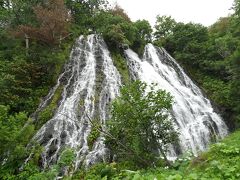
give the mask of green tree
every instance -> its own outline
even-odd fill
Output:
[[[23,128],[24,124],[26,123],[28,119],[25,113],[22,112],[14,115],[9,115],[9,107],[4,106],[0,105],[0,145],[1,143],[0,150],[0,161],[1,165],[0,170],[0,179],[4,179],[9,175],[14,174],[19,171],[19,168],[23,165],[23,161],[27,158],[28,154],[27,150],[25,147],[29,142],[32,137],[34,130],[34,126],[30,124],[26,126]]]
[[[231,69],[232,73],[231,90],[231,97],[233,104],[233,108],[235,112],[237,128],[238,127],[240,126],[240,90],[239,92],[240,86],[240,54],[240,50],[239,48],[231,57]]]
[[[146,20],[139,20],[133,23],[137,30],[136,37],[136,38],[133,45],[133,49],[139,54],[142,54],[144,49],[144,45],[145,47],[146,43],[148,43],[152,41],[152,29],[150,23]]]
[[[114,9],[106,12],[101,12],[97,15],[94,18],[94,28],[97,33],[102,34],[109,47],[113,49],[119,49],[123,44],[132,45],[133,45],[134,42],[136,38],[136,34],[137,30],[135,26],[133,26],[133,23],[125,19],[127,18],[121,17],[124,15],[119,15],[117,12],[116,14]]]
[[[108,45],[110,45],[110,47],[117,48],[119,48],[121,44],[128,44],[130,43],[127,39],[120,25],[119,24],[117,25],[112,25],[110,26],[106,29],[105,30],[104,36],[107,41]]]
[[[105,7],[107,6],[107,2],[104,0],[65,0],[66,7],[70,10],[71,16],[72,16],[75,23],[74,22],[74,26],[77,26],[78,34],[79,32],[84,32],[88,30],[86,29],[93,29],[94,27],[94,22],[93,22],[96,15],[102,11],[103,7]]]
[[[234,16],[239,19],[240,17],[240,0],[234,0],[234,3],[233,8],[235,12],[234,11]]]
[[[121,96],[114,101],[112,107],[112,117],[107,126],[110,134],[112,134],[115,139],[107,138],[107,145],[120,161],[122,160],[131,161],[139,166],[143,165],[148,166],[153,164],[158,161],[159,155],[158,149],[161,155],[165,158],[166,162],[168,163],[165,153],[169,144],[173,143],[177,140],[178,134],[174,128],[171,120],[167,111],[171,108],[172,98],[166,91],[156,90],[156,86],[152,85],[148,87],[146,83],[136,81],[130,85],[124,86],[121,90]],[[126,148],[122,148],[124,144]]]
[[[137,28],[138,34],[142,40],[146,41],[147,42],[151,42],[151,37],[152,29],[150,23],[146,20],[136,20],[138,21],[134,22],[135,27]]]
[[[184,64],[188,64],[189,65],[198,67],[200,63],[204,60],[203,56],[205,55],[206,43],[208,39],[208,33],[207,28],[199,24],[187,23],[188,24],[181,23],[177,23],[173,29],[172,30],[172,34],[168,35],[166,39],[165,47],[170,53],[174,55],[174,57],[180,61]]]
[[[158,15],[157,18],[155,25],[155,30],[154,35],[156,39],[157,37],[157,39],[165,37],[171,34],[173,29],[176,25],[177,24],[175,20],[170,16],[162,16]]]
[[[15,27],[22,24],[30,24],[34,23],[34,15],[32,7],[37,5],[38,4],[44,4],[42,3],[46,1],[44,0],[1,0],[0,3],[0,21],[4,23],[4,25],[9,25],[7,26]]]

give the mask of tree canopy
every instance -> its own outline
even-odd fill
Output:
[[[168,145],[175,142],[178,136],[177,131],[173,128],[173,123],[167,111],[171,108],[172,98],[166,91],[156,89],[157,87],[153,85],[147,87],[147,84],[140,81],[136,81],[131,84],[122,88],[120,97],[119,97],[113,102],[112,109],[112,117],[108,122],[108,126],[109,133],[113,135],[114,139],[110,138],[107,139],[107,146],[111,149],[112,153],[116,155],[119,160],[131,161],[139,166],[150,166],[157,162],[161,158],[158,156],[163,156],[167,162],[165,153],[166,153]],[[125,144],[125,149],[120,145]]]

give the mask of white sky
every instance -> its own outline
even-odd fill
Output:
[[[145,19],[149,21],[153,26],[155,23],[157,15],[170,15],[178,22],[185,22],[185,23],[189,22],[200,23],[206,26],[208,26],[216,22],[219,17],[227,16],[231,12],[230,10],[232,6],[234,0],[107,0],[111,3],[117,2],[125,11],[133,21],[140,19]]]

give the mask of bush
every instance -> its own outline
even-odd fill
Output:
[[[146,83],[137,81],[129,85],[125,86],[121,89],[121,96],[114,101],[112,107],[112,118],[109,120],[107,125],[109,132],[114,138],[108,137],[106,142],[108,147],[110,148],[113,154],[116,154],[119,161],[132,161],[135,165],[144,166],[152,165],[158,161],[158,149],[168,164],[168,162],[165,153],[169,144],[177,140],[177,133],[173,127],[172,121],[170,119],[167,112],[171,107],[172,97],[166,91],[156,90],[156,86],[153,85],[148,87]]]

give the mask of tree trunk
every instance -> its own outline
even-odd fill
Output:
[[[62,36],[63,35],[60,35],[59,40],[59,47],[61,47],[61,43],[63,39]]]
[[[28,55],[29,43],[29,37],[26,33],[25,35],[25,39],[26,49],[26,55]]]

